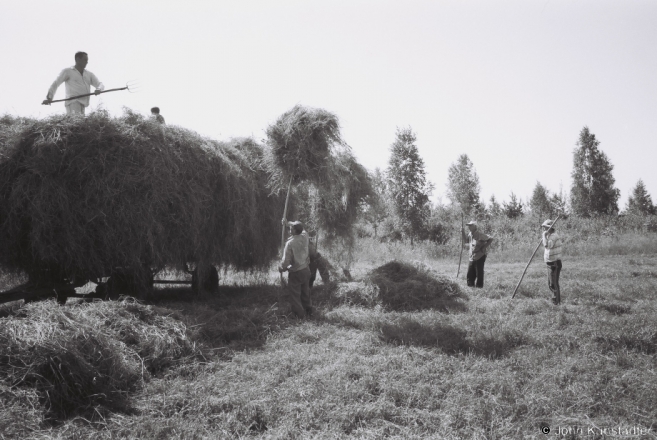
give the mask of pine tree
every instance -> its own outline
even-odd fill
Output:
[[[522,203],[512,191],[510,197],[510,203],[503,202],[503,211],[506,216],[513,219],[523,216],[523,207]]]
[[[640,178],[633,190],[631,195],[628,199],[626,209],[628,212],[636,214],[656,214],[657,208],[653,204],[651,197],[647,190],[643,181]]]
[[[536,185],[533,191],[532,196],[529,203],[530,208],[532,212],[540,216],[546,215],[550,216],[554,210],[550,203],[549,192],[546,188],[537,181]]]
[[[612,174],[613,167],[604,152],[598,149],[599,142],[593,133],[585,126],[581,131],[574,153],[574,161],[572,174],[573,182],[571,192],[571,205],[574,213],[583,216],[589,216],[597,214],[610,214],[618,212],[618,200],[620,196],[620,191],[614,187],[615,180]]]
[[[457,205],[462,212],[467,216],[476,215],[481,212],[483,207],[480,200],[480,189],[479,178],[475,170],[472,162],[466,154],[462,154],[458,158],[456,162],[449,167],[448,173],[447,196],[453,205]]]
[[[567,211],[567,198],[561,190],[560,193],[555,193],[550,196],[550,204],[553,210],[551,214],[552,216],[561,215],[566,215]]]
[[[497,201],[494,195],[491,195],[487,211],[488,211],[488,215],[493,218],[498,217],[503,213],[502,207],[501,206]]]
[[[415,144],[416,136],[410,127],[402,129],[397,129],[395,142],[390,146],[391,154],[386,174],[389,191],[397,214],[402,221],[404,233],[411,238],[411,245],[413,240],[424,227],[429,216],[429,196],[432,190],[432,184],[427,181],[423,161]]]

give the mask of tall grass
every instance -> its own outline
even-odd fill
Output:
[[[647,231],[644,226],[645,218],[637,216],[618,217],[578,218],[572,216],[558,221],[556,228],[563,241],[565,257],[651,254],[657,252],[657,233]],[[399,241],[384,241],[371,237],[361,237],[355,247],[354,261],[363,265],[377,265],[395,259],[410,261],[447,260],[458,262],[461,244],[460,219],[459,224],[447,224],[449,238],[445,244],[439,244],[428,241],[417,242],[411,247],[409,242]],[[539,218],[528,216],[518,219],[499,218],[481,222],[479,228],[496,239],[489,248],[490,260],[501,262],[526,262],[538,246],[537,258],[542,258],[543,247],[539,246],[541,231]],[[468,252],[467,247],[463,251],[463,259],[467,266]]]

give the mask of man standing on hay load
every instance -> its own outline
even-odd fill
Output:
[[[544,247],[544,260],[547,264],[548,280],[548,285],[553,294],[552,302],[556,305],[560,305],[560,291],[559,278],[562,267],[561,254],[561,240],[553,227],[553,220],[547,219],[542,225],[543,230],[542,235],[542,243]]]
[[[298,318],[303,318],[312,314],[312,308],[309,285],[310,272],[309,267],[310,260],[309,253],[309,239],[302,223],[298,221],[288,222],[283,218],[283,224],[287,224],[290,229],[290,236],[287,241],[284,249],[283,258],[279,267],[279,272],[288,271],[288,279],[287,288],[288,296],[292,310]]]
[[[463,240],[469,240],[469,262],[467,274],[467,286],[474,287],[483,288],[484,282],[484,266],[487,254],[486,250],[493,240],[493,238],[477,230],[477,222],[473,220],[466,224],[469,230],[469,234],[465,234],[464,230],[462,230]]]
[[[105,88],[104,86],[93,73],[84,69],[88,63],[88,55],[84,52],[77,52],[75,55],[75,66],[63,69],[48,90],[47,97],[42,104],[46,105],[50,105],[57,90],[61,83],[65,82],[66,99],[90,93],[90,86],[93,85],[96,89],[94,93],[98,96]],[[89,104],[90,96],[82,96],[75,99],[67,100],[65,103],[67,114],[85,114],[85,109]]]

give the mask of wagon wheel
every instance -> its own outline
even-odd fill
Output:
[[[147,300],[154,284],[154,276],[151,269],[140,271],[129,268],[116,268],[108,279],[106,283],[99,284],[96,288],[96,294],[100,297],[107,300],[117,300],[123,294],[128,295],[132,295],[141,300]]]
[[[68,279],[64,270],[55,266],[44,265],[28,272],[28,286],[35,291],[41,291],[44,293],[25,298],[23,302],[28,303],[54,297],[60,305],[64,305],[70,295],[75,294],[75,289]]]

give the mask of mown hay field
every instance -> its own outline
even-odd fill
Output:
[[[3,373],[0,392],[0,435],[9,438],[390,438],[491,439],[528,438],[657,438],[657,247],[651,237],[638,236],[616,254],[597,254],[594,242],[585,254],[565,255],[562,276],[562,306],[551,305],[540,252],[531,265],[514,300],[509,299],[527,260],[488,257],[485,288],[476,290],[465,287],[465,261],[458,280],[454,280],[458,259],[433,259],[420,247],[359,242],[354,281],[316,286],[313,293],[317,310],[312,320],[297,321],[290,316],[282,290],[275,284],[276,274],[251,280],[224,277],[220,296],[194,297],[185,290],[169,289],[143,305],[126,302],[55,305],[42,303],[27,305],[21,315],[10,314],[1,319],[0,329],[17,328],[28,313],[41,313],[45,327],[51,314],[69,342],[115,338],[109,349],[123,357],[105,368],[106,376],[124,370],[123,380],[105,381],[118,390],[113,399],[95,397],[78,403],[87,407],[65,414],[45,408],[47,400],[35,393],[34,381],[21,385],[19,374]],[[126,324],[139,324],[131,336],[122,325],[108,326],[101,316],[117,316]],[[6,364],[18,354],[2,348],[0,371],[13,371]],[[406,303],[395,286],[414,292],[415,304]],[[410,263],[389,262],[392,250]],[[422,286],[431,284],[434,295],[428,295]],[[148,348],[148,333],[158,349]],[[540,431],[547,425],[552,432],[547,436]]]

